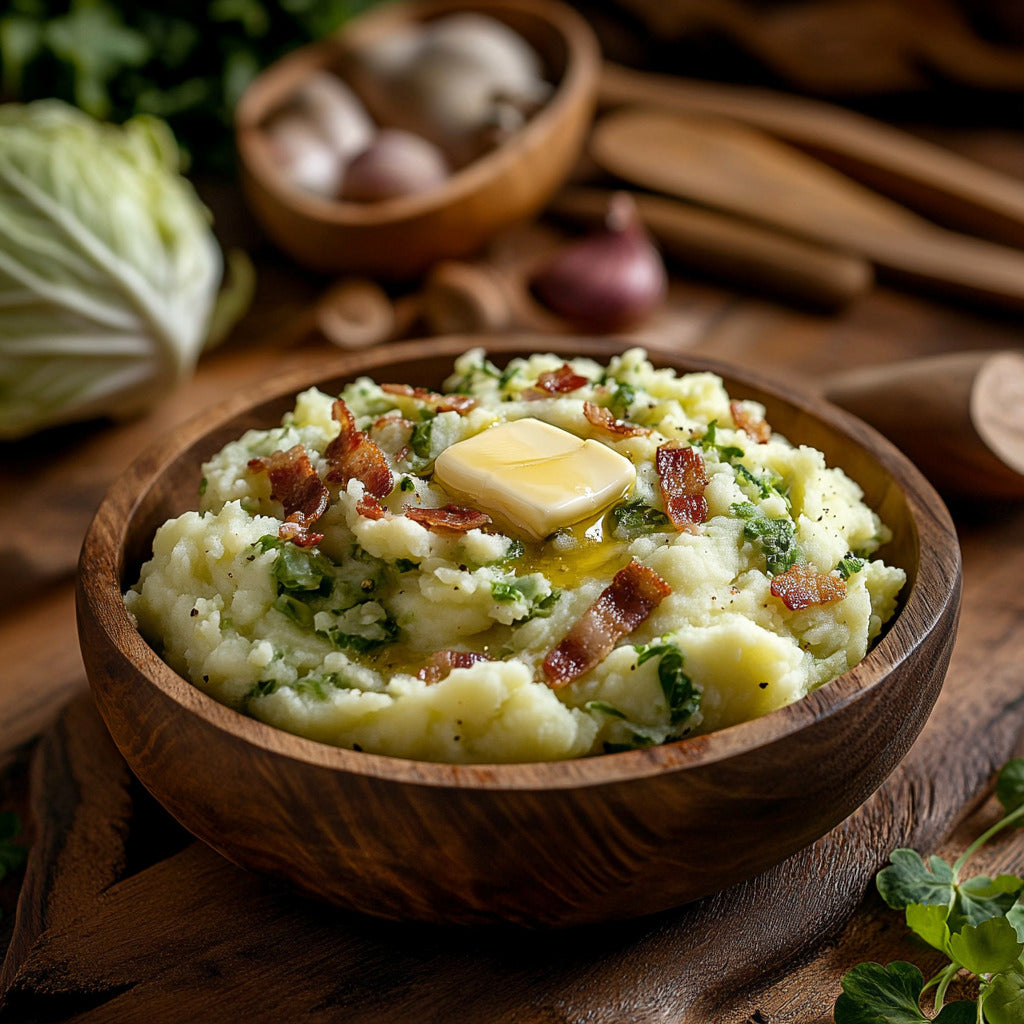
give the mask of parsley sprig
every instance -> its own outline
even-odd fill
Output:
[[[914,850],[898,849],[890,855],[890,865],[877,874],[876,885],[887,905],[904,911],[909,929],[948,958],[949,963],[926,983],[918,967],[900,960],[885,966],[875,963],[860,963],[842,978],[843,993],[834,1005],[834,1024],[1011,1024],[1024,1022],[1024,879],[1014,875],[963,877],[964,866],[977,850],[1004,829],[1024,824],[1024,759],[1012,759],[1000,771],[995,792],[1006,814],[974,841],[952,865],[939,856],[930,856],[926,861]],[[952,980],[967,971],[977,983],[977,999],[945,1003]],[[923,994],[934,988],[935,1017],[928,1017],[919,1005]]]

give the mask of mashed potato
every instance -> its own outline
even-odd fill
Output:
[[[248,432],[205,463],[199,508],[163,525],[154,538],[153,555],[124,599],[140,630],[172,667],[216,699],[274,726],[326,743],[403,757],[450,762],[504,762],[559,759],[660,743],[741,722],[799,699],[857,664],[894,610],[905,573],[871,557],[887,533],[853,481],[816,451],[769,433],[761,406],[731,401],[716,375],[655,369],[638,348],[602,364],[541,354],[497,368],[480,349],[461,355],[444,390],[476,401],[445,401],[430,393],[358,379],[341,392],[357,439],[385,458],[392,482],[378,500],[365,472],[333,474],[340,424],[333,396],[308,389],[278,428]],[[538,542],[492,520],[452,529],[409,517],[408,509],[466,508],[433,479],[434,461],[443,450],[498,423],[531,417],[610,446],[633,464],[636,479],[611,506]],[[642,617],[611,638],[598,663],[566,678],[552,678],[545,661],[593,607],[607,607],[610,582],[632,562],[658,582],[658,596]],[[666,516],[666,487],[655,458],[665,444],[699,452],[705,510],[691,525]],[[326,508],[304,522],[299,498],[272,478],[266,459],[295,449],[312,467],[305,480],[326,493]],[[783,584],[795,578],[812,599],[790,599]]]

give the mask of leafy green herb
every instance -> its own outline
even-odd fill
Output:
[[[609,407],[614,416],[621,419],[626,417],[632,404],[636,399],[636,388],[627,383],[616,382],[610,401]]]
[[[613,524],[612,534],[619,539],[629,539],[666,531],[673,529],[667,514],[645,503],[640,498],[632,501],[618,504],[610,512]]]
[[[777,575],[784,572],[795,564],[801,555],[795,539],[795,525],[789,517],[770,518],[759,506],[749,502],[733,503],[730,508],[733,514],[744,521],[744,536],[749,540],[759,541],[766,560],[766,568],[769,575]]]
[[[655,745],[662,741],[661,734],[656,732],[629,720],[627,715],[620,709],[606,702],[598,700],[587,701],[584,707],[587,711],[597,712],[621,721],[625,724],[629,732],[629,742],[614,742],[606,741],[603,745],[604,753],[613,753],[645,748]]]
[[[650,659],[656,657],[660,659],[658,665],[658,675],[660,684],[668,705],[671,726],[675,729],[688,721],[700,707],[701,693],[694,685],[688,675],[683,671],[684,655],[677,645],[669,643],[637,648],[637,665],[641,665]]]
[[[542,594],[539,588],[540,581],[537,576],[530,575],[506,581],[499,580],[491,582],[491,593],[494,600],[503,603],[526,601],[528,605],[528,612],[518,621],[523,622],[533,618],[546,618],[551,614],[560,596],[560,591],[553,589],[548,593]]]
[[[424,410],[425,419],[414,426],[410,440],[410,446],[414,453],[422,459],[429,459],[431,455],[432,434],[434,425],[434,418],[436,414],[429,410]]]
[[[717,431],[718,425],[717,420],[711,420],[703,436],[692,441],[693,445],[706,451],[713,450],[717,452],[722,460],[728,462],[735,458],[741,457],[745,454],[742,448],[730,445],[725,445],[717,441]]]
[[[498,381],[498,386],[499,390],[505,390],[514,379],[521,374],[522,370],[521,366],[517,364],[509,364],[500,374]]]
[[[403,492],[410,492],[415,491],[415,482],[411,476],[403,476],[399,483],[399,489]]]
[[[865,560],[852,554],[848,554],[838,562],[836,568],[840,575],[844,580],[848,580],[851,576],[859,572],[864,568]]]
[[[237,99],[256,73],[283,54],[326,35],[369,4],[364,0],[179,0],[173,5],[153,0],[8,0],[0,17],[0,71],[4,94],[23,101],[54,96],[72,102],[94,116],[119,122],[139,113],[165,118],[192,154],[194,164],[204,170],[230,171],[234,165],[231,120]]]
[[[385,613],[382,607],[380,618],[368,623],[341,624],[317,630],[318,634],[329,640],[336,649],[343,650],[347,649],[360,653],[369,652],[394,641],[398,634],[398,626],[396,621]]]
[[[1004,816],[974,841],[952,865],[936,855],[925,860],[913,850],[897,849],[890,855],[890,865],[877,874],[876,886],[889,907],[904,910],[907,925],[917,936],[946,955],[950,962],[925,984],[921,972],[911,964],[898,962],[886,966],[866,962],[851,969],[842,980],[843,993],[834,1004],[835,1024],[976,1024],[1019,1024],[1024,1018],[1024,929],[1024,879],[1013,875],[961,877],[967,861],[981,846],[1004,829],[1024,824],[1024,759],[1014,759],[1005,764],[997,779],[996,794],[1004,809]],[[977,979],[978,999],[945,1004],[945,997],[953,979],[966,971]],[[934,987],[935,1017],[928,1017],[919,1005],[923,994]]]
[[[405,573],[418,568],[419,563],[410,559],[404,558],[398,558],[394,564],[399,573]]]
[[[765,471],[762,475],[758,476],[741,463],[732,463],[736,476],[742,488],[744,483],[751,485],[757,490],[756,496],[763,500],[779,496],[789,507],[789,499],[783,487],[783,481],[780,476],[770,471]]]

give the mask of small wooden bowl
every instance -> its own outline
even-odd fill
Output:
[[[484,345],[497,363],[538,350],[606,359],[623,347],[614,341],[522,336],[506,338],[455,337],[403,343],[339,357],[315,377],[275,379],[196,418],[158,443],[125,472],[104,499],[83,543],[78,584],[78,616],[83,657],[99,709],[129,766],[163,805],[194,834],[240,865],[281,877],[300,889],[344,907],[389,918],[465,924],[500,921],[564,927],[659,912],[751,878],[824,834],[858,807],[893,770],[923,726],[940,689],[954,640],[961,581],[959,546],[950,516],[933,489],[899,451],[867,426],[837,408],[733,368],[680,355],[653,359],[680,372],[706,368],[722,374],[733,396],[762,400],[774,428],[793,440],[817,446],[861,484],[868,501],[895,532],[882,555],[909,573],[898,615],[861,664],[799,702],[747,723],[669,745],[566,762],[496,765],[434,764],[344,750],[290,735],[224,707],[173,672],[141,638],[123,604],[122,593],[136,578],[158,524],[194,505],[202,461],[247,428],[274,425],[301,389],[315,383],[332,393],[359,374],[437,388],[457,355],[471,345]]]
[[[439,259],[471,256],[501,229],[535,215],[567,177],[580,154],[596,100],[600,58],[596,37],[582,17],[556,0],[413,0],[409,3],[385,4],[354,20],[336,35],[294,51],[256,77],[238,103],[235,119],[243,186],[251,208],[271,238],[295,260],[317,271],[362,273],[395,280],[417,276]],[[262,126],[311,72],[327,69],[343,74],[348,41],[377,39],[410,21],[424,21],[457,11],[474,11],[495,17],[519,32],[538,51],[556,88],[547,103],[504,143],[458,171],[442,186],[429,192],[373,203],[333,201],[307,194],[288,182],[275,161]]]

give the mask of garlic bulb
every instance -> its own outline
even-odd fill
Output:
[[[535,296],[552,311],[586,329],[603,332],[625,329],[640,322],[664,301],[667,289],[667,276],[663,260],[647,234],[632,197],[624,191],[612,197],[604,226],[601,230],[561,249],[531,278],[530,287]]]
[[[298,112],[290,111],[276,115],[265,127],[264,131],[273,156],[289,183],[312,194],[325,198],[336,198],[340,187],[344,170],[344,161],[341,155],[331,146],[308,118]]]
[[[415,132],[440,145],[459,166],[466,163],[521,124],[549,95],[551,86],[543,80],[540,57],[518,33],[491,16],[466,13],[450,15],[422,25],[405,27],[353,54],[352,79],[379,121]]]
[[[432,143],[412,133],[398,129],[384,128],[376,135],[368,147],[348,163],[341,192],[341,199],[363,202],[373,202],[426,191],[442,183],[449,175],[448,163],[440,149]]]
[[[321,69],[309,75],[294,96],[294,107],[307,117],[318,133],[345,161],[367,148],[376,130],[375,125],[362,103],[348,86],[336,75]]]

